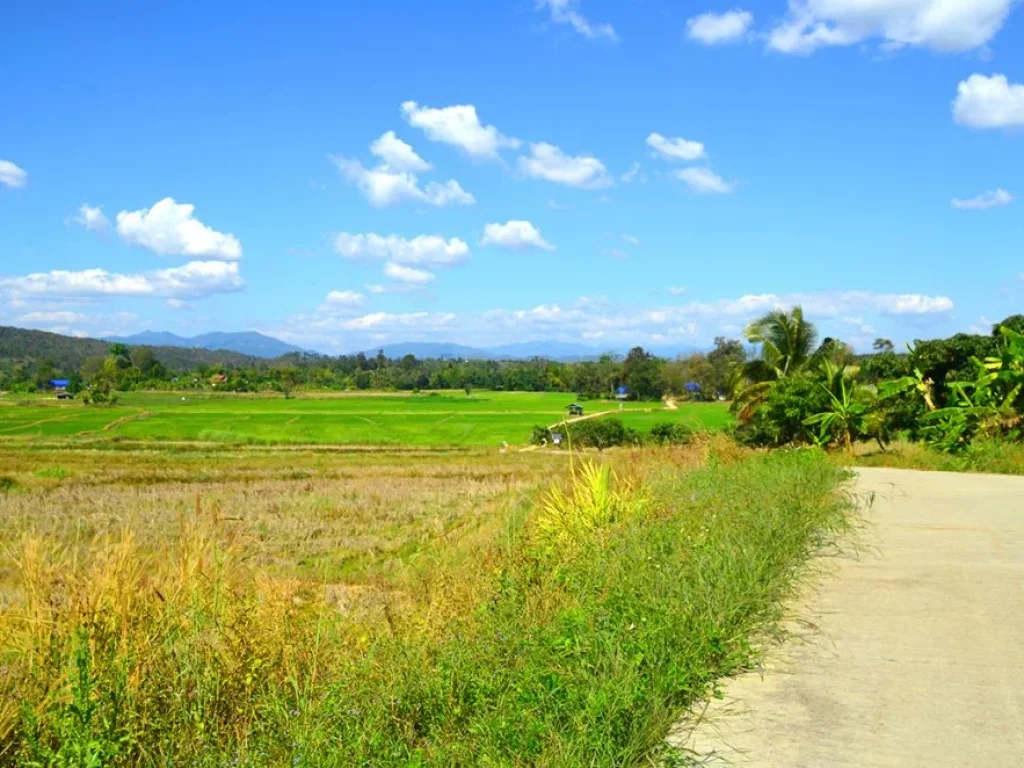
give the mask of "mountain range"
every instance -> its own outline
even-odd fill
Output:
[[[305,353],[302,348],[258,332],[213,332],[191,337],[184,337],[167,331],[146,331],[128,336],[112,336],[103,340],[75,339],[55,334],[24,329],[4,328],[0,336],[0,357],[36,357],[31,348],[51,350],[58,360],[80,360],[89,355],[104,355],[108,343],[123,343],[129,346],[148,346],[159,352],[158,357],[166,364],[172,361],[177,364],[222,362],[232,365],[274,359],[293,353]],[[606,353],[623,358],[627,349],[605,349],[569,342],[535,340],[485,348],[442,342],[412,342],[387,344],[362,351],[368,357],[375,357],[381,350],[389,359],[399,359],[409,354],[421,359],[432,358],[510,360],[540,357],[565,362],[595,360]],[[666,358],[697,351],[692,348],[647,349],[652,353]]]
[[[226,350],[249,356],[271,359],[295,352],[304,352],[301,348],[254,331],[229,333],[223,332],[212,332],[192,337],[183,337],[173,333],[164,331],[145,331],[140,333],[124,337],[108,337],[106,341],[123,343],[133,347],[138,345],[191,348],[211,350]]]

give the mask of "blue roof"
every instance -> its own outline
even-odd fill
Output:
[[[67,387],[70,383],[68,379],[51,379],[49,382],[50,386],[56,388]]]
[[[700,391],[701,387],[699,383],[690,381],[692,382],[687,382],[684,386],[687,391],[693,392]]]
[[[629,390],[627,386],[619,386],[616,391],[617,391],[617,394],[624,394],[628,393]]]

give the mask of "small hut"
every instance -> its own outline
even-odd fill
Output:
[[[584,409],[582,405],[575,402],[566,407],[570,416],[580,416],[584,415]]]

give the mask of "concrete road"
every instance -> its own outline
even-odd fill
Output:
[[[856,557],[836,559],[830,572],[795,611],[807,623],[797,626],[797,637],[769,652],[763,673],[749,673],[727,682],[725,699],[709,705],[708,719],[693,732],[673,738],[695,752],[701,764],[820,768],[826,766],[977,766],[981,767],[1024,766],[1024,478],[875,469],[860,470],[857,493],[874,495]]]

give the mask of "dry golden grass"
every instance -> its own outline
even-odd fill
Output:
[[[319,451],[0,449],[7,489],[0,492],[0,765],[71,766],[490,765],[626,765],[655,753],[669,723],[719,676],[750,662],[746,636],[763,630],[823,531],[839,523],[842,511],[832,495],[839,475],[811,451],[759,459],[719,437],[682,448],[612,451],[587,457],[586,470],[570,475],[567,455],[554,453],[340,453]]]

